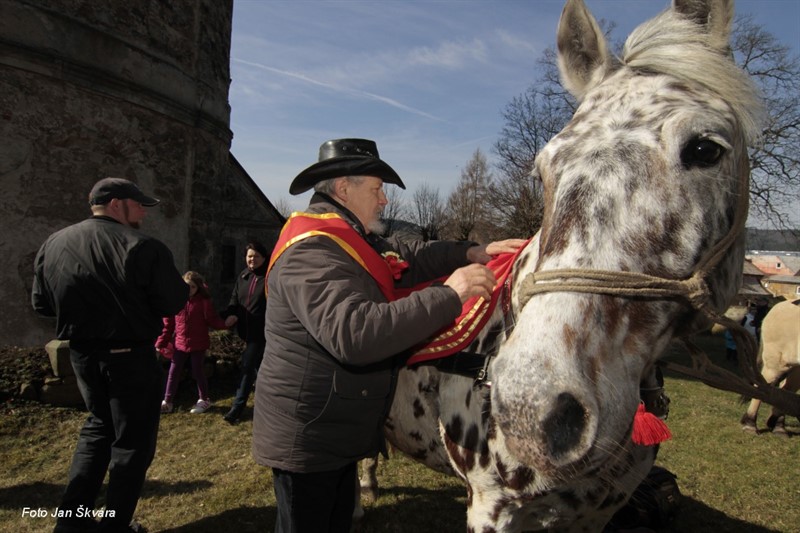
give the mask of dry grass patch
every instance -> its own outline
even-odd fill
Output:
[[[659,533],[763,533],[800,531],[800,489],[796,480],[800,455],[800,424],[793,418],[788,421],[789,438],[743,432],[737,422],[746,408],[735,395],[710,388],[693,380],[667,375],[667,390],[672,402],[668,423],[674,438],[661,446],[658,463],[677,474],[683,500],[676,518]],[[275,507],[270,471],[255,464],[250,454],[251,410],[245,411],[245,420],[237,426],[226,425],[220,416],[229,408],[235,384],[230,380],[212,379],[212,398],[218,400],[210,412],[194,416],[188,412],[195,400],[192,380],[182,383],[175,413],[163,416],[157,452],[136,515],[150,531],[175,533],[262,532],[273,530]],[[51,531],[53,518],[21,518],[23,507],[52,510],[59,501],[79,429],[85,416],[84,412],[8,401],[0,414],[0,453],[5,471],[0,479],[0,532],[26,533]],[[368,505],[358,533],[444,533],[465,531],[465,491],[459,480],[433,472],[396,453],[390,461],[379,464],[380,495],[375,503]],[[725,366],[721,337],[706,336],[700,339],[714,360]],[[684,358],[681,353],[669,357]]]

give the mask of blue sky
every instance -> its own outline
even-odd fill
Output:
[[[478,147],[492,162],[491,148],[503,126],[502,112],[513,98],[522,94],[537,78],[536,63],[545,48],[553,44],[563,0],[234,0],[230,97],[234,155],[274,204],[281,198],[293,209],[305,208],[311,193],[290,197],[288,187],[294,176],[317,159],[319,145],[330,138],[365,137],[377,141],[381,157],[399,173],[409,189],[404,194],[406,201],[422,183],[438,188],[444,200],[459,180],[462,169]],[[737,0],[737,13],[751,13],[757,23],[800,54],[800,0]],[[615,37],[622,40],[635,26],[669,6],[669,0],[586,0],[594,16],[616,22]]]

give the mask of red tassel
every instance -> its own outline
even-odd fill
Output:
[[[647,412],[643,402],[640,402],[634,417],[632,435],[632,439],[635,444],[643,446],[651,446],[667,440],[671,438],[671,434],[665,422],[651,413]]]

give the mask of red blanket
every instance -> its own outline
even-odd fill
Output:
[[[501,299],[510,298],[510,274],[518,254],[524,249],[524,245],[515,254],[502,254],[495,257],[486,265],[493,270],[497,281],[491,298],[488,302],[483,298],[472,297],[463,305],[461,314],[452,324],[441,330],[431,339],[416,349],[414,353],[407,363],[409,365],[443,357],[462,351],[471,343],[484,327]]]

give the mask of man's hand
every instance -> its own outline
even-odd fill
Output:
[[[458,295],[462,303],[475,296],[490,299],[496,280],[494,275],[490,269],[480,264],[473,264],[455,270],[451,276],[447,278],[444,284],[454,289]]]
[[[225,326],[228,328],[232,327],[233,325],[237,323],[238,319],[236,315],[230,315],[232,316],[228,316],[225,320]]]
[[[470,262],[484,264],[488,263],[492,257],[504,253],[514,253],[525,244],[526,240],[522,239],[507,239],[505,240],[492,242],[487,245],[483,245],[470,247],[467,251],[467,258]]]

